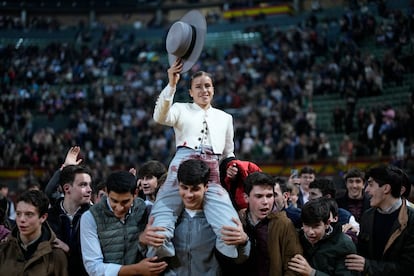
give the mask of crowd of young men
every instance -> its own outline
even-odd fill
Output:
[[[235,203],[239,216],[234,218],[235,225],[223,226],[221,237],[225,243],[236,246],[238,253],[237,258],[230,258],[221,254],[216,247],[216,235],[203,214],[204,195],[208,188],[210,170],[203,160],[190,159],[181,163],[177,173],[180,197],[185,207],[178,219],[173,240],[176,251],[175,256],[167,258],[145,257],[148,246],[160,247],[165,241],[161,227],[152,226],[153,219],[149,216],[151,202],[155,197],[165,171],[159,162],[148,162],[135,177],[136,171],[115,171],[107,177],[101,200],[92,201],[93,176],[78,158],[80,148],[74,147],[69,150],[64,163],[49,183],[45,194],[41,191],[27,191],[20,196],[16,203],[16,225],[0,243],[0,274],[11,273],[30,275],[101,275],[193,275],[197,274],[220,275],[299,275],[407,275],[414,267],[414,211],[405,197],[410,190],[408,177],[402,170],[390,165],[380,165],[371,168],[365,173],[357,169],[350,169],[344,178],[346,193],[336,199],[336,188],[332,181],[318,176],[312,168],[305,167],[287,181],[282,178],[275,178],[259,170],[254,170],[245,175],[243,181],[244,209]],[[299,186],[299,207],[294,207],[289,197],[295,184]],[[229,178],[236,178],[239,172],[236,166],[228,166],[223,173]],[[2,219],[8,219],[6,213],[2,212]]]

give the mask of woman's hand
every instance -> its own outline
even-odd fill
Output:
[[[176,59],[176,60],[171,66],[168,70],[169,85],[175,88],[180,78],[180,74],[183,68],[183,63],[181,59],[179,58]]]

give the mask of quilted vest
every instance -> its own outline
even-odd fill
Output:
[[[138,249],[138,242],[139,234],[144,230],[147,221],[145,204],[143,200],[139,198],[135,199],[131,208],[131,211],[124,222],[114,216],[113,212],[109,209],[106,197],[104,197],[100,202],[92,206],[90,210],[97,224],[97,231],[105,263],[114,263],[124,265],[135,264],[143,258]]]

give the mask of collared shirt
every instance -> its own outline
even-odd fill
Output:
[[[81,208],[81,206],[78,207],[76,211],[72,214],[69,214],[64,207],[63,203],[64,201],[63,199],[60,203],[60,206],[62,210],[70,220],[72,222],[75,215]]]
[[[309,192],[304,191],[300,185],[299,187],[300,189],[302,194],[303,204],[307,203],[309,200]]]
[[[385,210],[383,210],[379,208],[377,208],[378,212],[382,214],[390,214],[392,213],[401,207],[402,203],[402,199],[401,198],[397,198],[399,199],[395,201],[390,207]]]
[[[110,263],[104,263],[104,259],[97,231],[97,227],[96,222],[91,212],[88,210],[82,215],[80,223],[81,234],[80,237],[82,252],[83,262],[86,270],[89,274],[96,275],[114,276],[118,275],[120,269],[122,265],[118,264]],[[112,210],[109,204],[108,205],[111,210]]]

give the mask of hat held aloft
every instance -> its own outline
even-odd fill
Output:
[[[166,37],[166,49],[168,53],[169,64],[171,65],[175,62],[177,58],[181,58],[183,62],[183,68],[182,73],[187,72],[197,61],[202,51],[204,45],[207,29],[207,25],[205,17],[202,13],[197,10],[192,10],[187,13],[178,21],[171,26]]]

